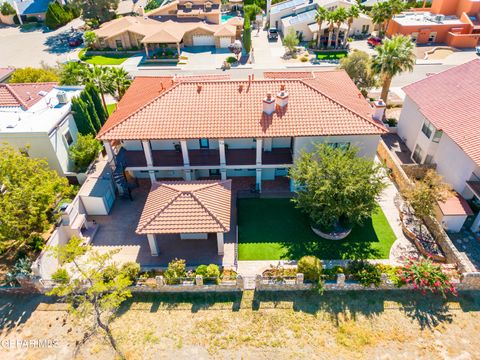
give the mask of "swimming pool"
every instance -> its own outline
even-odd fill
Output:
[[[227,21],[231,18],[236,17],[236,15],[228,13],[225,13],[221,15],[221,23],[225,23]]]

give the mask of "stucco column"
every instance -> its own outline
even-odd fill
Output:
[[[185,181],[191,181],[192,179],[192,173],[190,169],[186,169],[184,172],[185,176],[183,177],[185,177]]]
[[[224,233],[219,232],[218,234],[217,232],[217,243],[218,255],[223,255],[224,253]]]
[[[149,45],[145,43],[144,45],[146,57],[147,59],[149,57],[148,46]]]
[[[182,140],[180,141],[182,154],[183,158],[184,166],[188,166],[190,165],[189,161],[189,157],[187,144],[186,140]]]
[[[143,140],[142,143],[145,155],[146,161],[148,167],[152,167],[153,165],[153,159],[149,141],[147,140]]]
[[[224,139],[220,139],[218,140],[219,146],[220,164],[221,165],[223,166],[226,165],[226,158],[225,147],[225,143]]]
[[[262,169],[256,169],[256,189],[261,192],[261,188],[262,174]]]
[[[261,165],[262,163],[262,159],[263,143],[263,139],[257,138],[256,141],[256,165]]]
[[[222,169],[220,170],[221,176],[221,180],[226,180],[227,178],[227,173],[226,169]]]
[[[103,144],[107,154],[107,160],[109,163],[115,160],[115,158],[112,146],[111,145],[110,141],[104,139]]]
[[[180,47],[179,43],[176,43],[177,49],[178,58],[180,58]]]
[[[153,256],[158,256],[159,252],[155,236],[154,234],[147,234],[148,241],[150,248],[152,257]]]

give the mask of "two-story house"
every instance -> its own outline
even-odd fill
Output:
[[[470,48],[478,45],[480,38],[480,1],[476,0],[432,0],[431,7],[427,8],[414,9],[404,12],[395,16],[390,22],[387,29],[387,35],[391,37],[396,34],[410,35],[415,42],[419,44],[432,43],[446,43],[450,46],[461,48]]]
[[[246,80],[228,80],[224,78],[198,77],[171,78],[167,77],[137,77],[97,136],[103,141],[111,159],[122,165],[129,174],[136,178],[148,178],[153,182],[166,179],[179,179],[192,180],[215,177],[223,180],[231,177],[248,176],[254,178],[257,190],[262,191],[262,181],[285,177],[301,151],[311,151],[316,143],[325,142],[337,147],[357,146],[361,156],[374,157],[380,135],[385,132],[383,125],[373,118],[374,111],[344,71],[327,71],[311,73],[267,73],[265,79],[255,79],[253,75]]]
[[[412,159],[419,164],[436,164],[438,173],[460,194],[467,199],[475,199],[480,205],[480,114],[478,110],[480,95],[480,59],[452,68],[407,86],[403,88],[406,97],[398,125],[398,133],[412,152]],[[480,224],[480,216],[477,217],[471,230],[478,231]]]
[[[68,155],[68,149],[76,142],[78,131],[71,110],[71,98],[80,94],[82,88],[76,87],[67,87],[59,86],[55,83],[28,83],[26,84],[0,84],[0,145],[6,143],[27,153],[30,157],[45,158],[52,169],[56,170],[60,176],[65,176],[74,182],[81,181],[73,171],[73,165]]]

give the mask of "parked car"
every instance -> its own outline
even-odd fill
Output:
[[[476,49],[476,54],[480,56],[480,46],[477,46]]]
[[[80,46],[83,42],[83,40],[81,36],[73,36],[75,37],[70,37],[68,40],[68,45],[71,47],[75,47]]]
[[[276,41],[278,38],[278,30],[275,28],[270,28],[268,32],[268,40],[272,40]]]
[[[370,47],[375,47],[381,44],[382,43],[382,39],[378,37],[372,37],[374,36],[370,37],[367,40],[368,45],[372,46]]]

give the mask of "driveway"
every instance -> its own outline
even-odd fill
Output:
[[[50,65],[54,65],[59,62],[77,58],[80,48],[71,49],[65,42],[72,27],[77,28],[85,23],[80,19],[76,19],[63,27],[54,31],[49,32],[45,32],[40,28],[29,31],[24,31],[19,27],[13,27],[0,25],[0,48],[3,49],[0,58],[0,67],[6,67],[11,66],[19,68],[28,66],[35,67],[39,67],[43,63]]]

